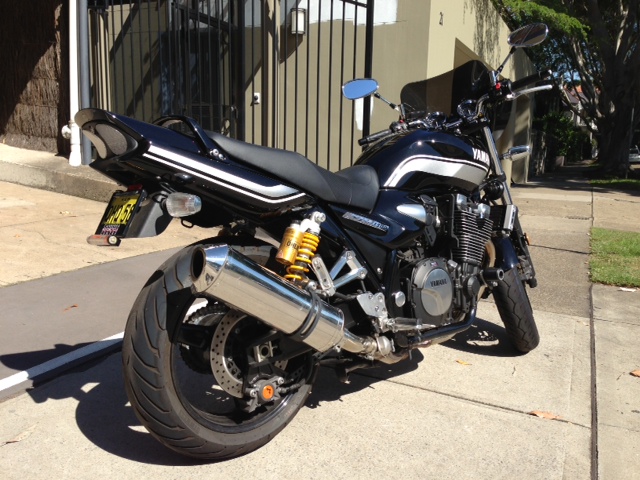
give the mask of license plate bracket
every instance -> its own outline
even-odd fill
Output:
[[[132,222],[132,220],[139,210],[142,202],[146,196],[145,190],[134,190],[130,191],[117,191],[112,196],[96,231],[96,235],[107,237],[126,238],[127,232]]]

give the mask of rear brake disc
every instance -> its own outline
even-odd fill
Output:
[[[215,330],[211,344],[210,357],[211,368],[215,379],[220,387],[229,394],[237,398],[241,398],[245,397],[244,386],[244,373],[233,357],[234,342],[238,324],[249,317],[245,314],[236,310],[231,310],[220,321]],[[286,360],[273,363],[276,368],[284,370],[287,364]],[[263,359],[272,355],[266,351],[261,352]]]

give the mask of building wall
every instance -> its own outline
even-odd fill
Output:
[[[92,59],[91,83],[94,88],[95,103],[108,110],[112,110],[137,118],[152,119],[155,113],[162,110],[161,81],[159,62],[160,42],[163,34],[162,30],[166,24],[166,9],[160,8],[154,3],[127,4],[121,3],[99,10],[92,10],[89,15],[92,43],[91,55]]]
[[[373,75],[381,84],[381,94],[392,101],[399,101],[402,89],[408,84],[439,76],[471,60],[479,60],[492,68],[497,68],[507,56],[510,48],[507,43],[509,30],[489,0],[399,0],[397,19],[395,23],[375,27]],[[525,98],[511,104],[512,113],[505,128],[495,132],[499,153],[516,144],[529,144],[530,116],[530,102]],[[451,86],[448,81],[432,86],[426,94],[429,110],[451,113]],[[506,78],[517,79],[533,73],[533,66],[521,48],[507,63],[502,73]],[[388,127],[389,123],[396,119],[398,114],[377,100],[373,105],[372,124],[371,131],[377,131]],[[524,160],[515,165],[507,165],[513,172],[514,181],[525,182],[528,166]]]
[[[342,97],[341,86],[348,80],[364,76],[365,26],[349,20],[341,21],[339,12],[335,12],[336,19],[310,23],[308,34],[300,39],[283,30],[282,37],[287,43],[281,43],[277,81],[279,85],[277,102],[278,110],[275,117],[276,141],[278,147],[298,151],[319,164],[332,170],[338,170],[350,166],[361,150],[352,140],[351,131],[358,129],[356,105]],[[364,21],[365,11],[358,15]]]
[[[0,1],[0,63],[3,67],[0,76],[0,140],[10,145],[26,148],[65,153],[68,148],[60,133],[62,127],[67,121],[69,107],[68,97],[67,26],[68,10],[63,0],[39,0],[41,1],[18,2]]]
[[[349,5],[341,2],[317,1],[269,0],[264,2],[266,18],[262,18],[254,0],[253,7],[245,12],[247,25],[245,34],[246,54],[244,60],[245,82],[245,140],[254,143],[296,151],[325,167],[336,170],[349,166],[361,149],[351,140],[351,131],[355,128],[353,104],[341,96],[341,85],[352,78],[364,76],[365,24],[366,10]],[[305,33],[301,35],[291,34],[291,8],[304,8],[308,23]],[[256,94],[260,96],[260,102],[253,101]]]
[[[488,0],[465,0],[461,1],[439,0],[400,0],[397,24],[376,27],[373,68],[373,74],[389,97],[398,100],[400,91],[406,84],[432,78],[443,74],[471,60],[479,60],[493,68],[497,68],[510,51],[506,41],[510,31]],[[518,51],[506,65],[502,75],[514,79],[521,78],[533,72],[532,66],[522,51]],[[451,92],[445,89],[429,95],[431,108],[451,113],[449,103]],[[376,127],[382,128],[394,119],[394,113],[390,110],[383,116],[379,111],[387,108],[378,102],[374,107]]]

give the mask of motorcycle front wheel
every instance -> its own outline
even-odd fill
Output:
[[[530,301],[528,297],[524,283],[520,280],[517,267],[504,272],[504,279],[493,290],[494,300],[509,339],[513,346],[521,353],[526,353],[534,349],[538,346],[540,339],[539,333],[536,325]]]
[[[149,432],[164,445],[181,454],[202,459],[223,460],[246,454],[266,444],[292,420],[311,392],[316,369],[310,350],[300,347],[263,323],[223,304],[195,298],[191,292],[190,263],[194,246],[182,250],[165,262],[149,280],[137,298],[128,320],[123,341],[123,368],[127,395],[138,418]],[[244,245],[233,247],[262,265],[266,264],[272,254],[270,246]],[[246,387],[257,383],[271,393],[267,399]]]

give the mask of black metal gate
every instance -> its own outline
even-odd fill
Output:
[[[147,121],[170,113],[183,114],[196,118],[207,129],[221,131],[236,136],[235,115],[232,108],[235,88],[239,86],[237,70],[232,60],[239,54],[233,40],[238,37],[233,21],[233,6],[238,2],[224,2],[220,0],[205,2],[157,0],[142,1],[124,0],[96,0],[90,6],[93,105]]]
[[[339,86],[347,80],[371,75],[373,16],[373,0],[310,0],[301,7],[301,0],[94,0],[89,2],[92,90],[92,105],[147,121],[171,113],[183,114],[194,118],[206,128],[254,143],[297,151],[325,167],[335,170],[349,166],[357,153],[355,138],[368,129],[368,107],[361,108],[343,100]]]

